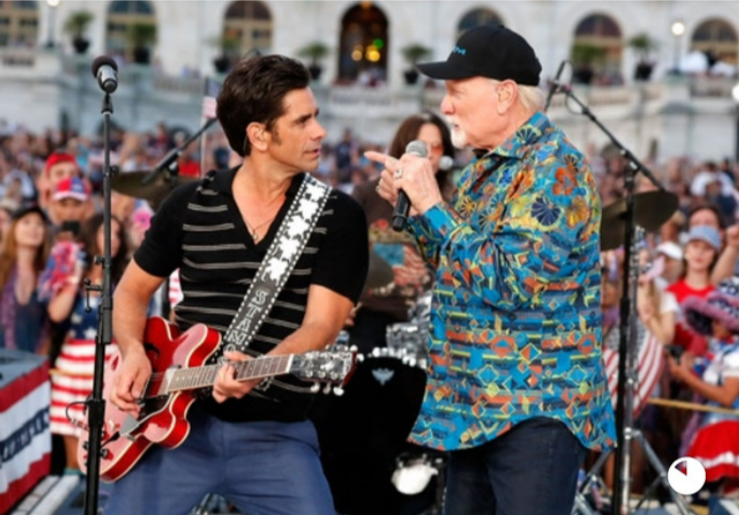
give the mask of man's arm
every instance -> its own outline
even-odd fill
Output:
[[[308,298],[304,319],[300,327],[292,334],[275,347],[269,354],[280,355],[295,353],[300,354],[308,351],[322,349],[336,340],[354,304],[350,299],[323,286],[313,284],[309,289]]]
[[[301,354],[309,351],[322,349],[336,340],[353,305],[351,300],[323,286],[313,284],[309,290],[305,316],[300,327],[267,354],[272,355]],[[234,380],[235,368],[231,365],[225,365],[219,372],[213,390],[213,397],[220,403],[230,397],[241,398],[247,394],[261,380],[247,381],[238,381]],[[223,355],[230,360],[237,360],[246,359],[243,354],[236,352],[227,352]]]
[[[333,225],[328,230],[326,238],[321,244],[312,273],[304,318],[299,328],[268,353],[274,355],[299,353],[322,348],[335,340],[361,291],[367,273],[369,256],[366,218],[362,209],[356,201],[342,193],[334,193],[337,197],[334,206]],[[238,382],[233,379],[235,371],[232,366],[226,365],[219,371],[213,391],[213,396],[219,403],[230,397],[242,398],[259,382]],[[227,359],[238,360],[247,358],[241,353],[224,353]]]
[[[573,188],[574,194],[567,195],[557,191],[554,174],[536,168],[523,173],[536,174],[532,179],[520,179],[530,185],[516,187],[504,204],[493,209],[506,210],[506,214],[492,213],[491,219],[497,220],[504,216],[503,224],[489,223],[483,230],[474,226],[445,204],[439,203],[412,220],[411,229],[427,249],[437,248],[439,257],[447,263],[447,272],[459,286],[468,289],[488,304],[502,310],[512,311],[528,303],[536,293],[545,290],[561,278],[573,277],[581,263],[573,262],[573,250],[581,245],[581,258],[591,255],[592,247],[598,247],[597,233],[600,223],[600,204],[594,192],[582,182]],[[571,279],[566,286],[572,288],[578,286]]]
[[[739,258],[739,224],[735,224],[726,231],[726,244],[717,261],[711,274],[711,283],[717,285],[725,278],[733,277],[737,261]]]
[[[132,259],[114,293],[113,320],[114,337],[124,359],[117,372],[109,400],[123,410],[138,414],[139,409],[136,401],[142,394],[144,386],[152,371],[151,365],[145,353],[143,339],[146,323],[147,308],[151,297],[163,282],[164,278],[154,276],[146,272]]]

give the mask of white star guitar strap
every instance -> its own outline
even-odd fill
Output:
[[[298,192],[292,203],[290,208],[264,258],[236,314],[223,338],[225,345],[224,350],[228,351],[237,350],[243,353],[257,332],[287,280],[302,253],[327,202],[331,188],[306,173]]]

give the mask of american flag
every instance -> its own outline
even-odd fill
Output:
[[[202,103],[202,117],[208,119],[216,118],[216,108],[217,104],[216,99],[220,91],[221,84],[211,78],[206,78],[204,95]]]
[[[173,308],[183,300],[183,294],[180,281],[179,268],[170,275],[169,282],[169,288],[168,295],[171,308]]]
[[[637,341],[639,341],[637,361],[637,382],[634,392],[634,416],[638,416],[646,405],[648,400],[659,380],[662,372],[664,360],[661,343],[651,333],[646,331],[640,323],[637,332]],[[617,401],[619,357],[618,351],[619,331],[616,327],[610,331],[604,342],[603,354],[609,391],[614,409]]]

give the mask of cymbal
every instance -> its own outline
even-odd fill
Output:
[[[199,178],[187,176],[177,176],[173,178],[169,172],[163,171],[159,173],[152,183],[142,186],[141,181],[155,172],[143,170],[142,171],[120,172],[112,176],[111,181],[111,185],[112,189],[120,193],[133,197],[147,200],[151,204],[152,208],[157,209],[158,205],[164,200],[175,187],[200,180]]]
[[[394,271],[390,265],[371,248],[369,256],[369,265],[367,279],[366,279],[363,292],[365,293],[370,290],[386,286],[394,281]]]
[[[634,195],[634,220],[636,225],[649,232],[657,231],[677,210],[679,203],[678,197],[673,193],[658,190],[639,193]],[[615,249],[623,245],[625,240],[625,229],[626,199],[621,199],[606,206],[603,211],[601,223],[601,250],[610,250]]]

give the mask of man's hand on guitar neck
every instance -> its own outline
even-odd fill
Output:
[[[120,365],[114,377],[114,384],[110,396],[109,401],[120,409],[138,417],[140,411],[140,407],[138,401],[143,396],[145,385],[152,373],[152,366],[142,346],[140,350],[132,348],[127,352]]]
[[[213,388],[213,396],[216,401],[220,403],[231,397],[239,399],[246,395],[257,385],[263,380],[259,379],[244,381],[239,381],[235,379],[236,375],[236,371],[233,365],[229,364],[225,364],[218,372]],[[243,361],[252,358],[242,353],[235,351],[226,351],[223,356],[230,361]]]

